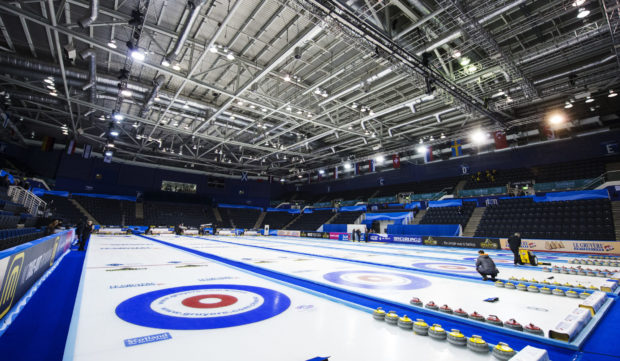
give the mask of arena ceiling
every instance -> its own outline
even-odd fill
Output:
[[[0,90],[13,127],[22,137],[40,139],[44,134],[92,145],[97,152],[113,151],[115,158],[193,168],[214,173],[264,175],[296,179],[298,175],[355,160],[410,151],[421,142],[427,145],[465,138],[474,130],[514,132],[537,128],[553,109],[565,111],[573,127],[593,114],[618,113],[618,98],[608,97],[620,84],[620,12],[618,0],[382,0],[331,1],[321,0],[89,0],[8,0],[0,3]],[[607,126],[601,117],[597,126]]]

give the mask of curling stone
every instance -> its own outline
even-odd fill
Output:
[[[386,312],[380,307],[377,308],[377,309],[373,311],[373,318],[376,320],[384,321],[385,319]]]
[[[555,281],[554,280],[553,285],[557,286],[561,286],[563,285],[559,282]]]
[[[585,289],[586,287],[586,286],[582,284],[578,284],[574,287],[579,288]]]
[[[558,296],[565,296],[565,294],[563,290],[558,288],[555,288],[552,290],[552,294]]]
[[[579,296],[577,292],[573,290],[570,290],[566,291],[565,295],[570,298],[579,298]]]
[[[550,281],[544,280],[540,282],[543,284],[549,285],[552,283],[548,282]]]
[[[418,335],[424,336],[428,335],[428,331],[429,327],[427,323],[422,319],[417,319],[413,324],[413,332]]]
[[[521,291],[525,291],[527,290],[527,286],[525,284],[521,283],[519,283],[516,287],[517,290]]]
[[[587,276],[595,277],[596,275],[596,273],[592,271],[587,271]]]
[[[564,267],[561,269],[561,273],[564,274],[569,274],[570,270]]]
[[[519,279],[519,281],[526,282],[528,281],[526,278],[522,277]]]
[[[445,304],[439,308],[439,311],[445,313],[452,314],[453,312],[453,310],[446,304]]]
[[[480,314],[475,311],[469,315],[469,318],[476,321],[484,322],[485,320],[484,316]]]
[[[400,328],[408,330],[408,329],[412,329],[413,323],[413,321],[406,315],[404,315],[398,319],[397,326]]]
[[[571,268],[569,274],[572,275],[576,275],[578,274],[578,270],[574,269]]]
[[[568,282],[567,282],[563,284],[564,287],[568,287],[573,288],[574,286],[574,285]]]
[[[392,325],[396,325],[398,321],[399,316],[397,315],[395,311],[389,311],[385,316],[385,322]]]
[[[410,301],[410,305],[411,304],[415,306],[420,306],[420,308],[423,304],[422,301],[418,298],[417,297],[413,297]]]
[[[545,266],[545,267],[542,268],[542,271],[545,272],[551,272],[551,269]]]
[[[601,265],[604,266],[609,266],[609,261],[605,261],[601,262]]]
[[[434,310],[438,310],[438,306],[432,301],[431,301],[427,303],[424,307],[428,309]]]
[[[481,336],[476,335],[472,335],[471,337],[467,339],[467,348],[475,352],[484,353],[490,352],[489,351],[489,347],[486,341],[483,340]]]
[[[596,286],[591,285],[587,288],[590,290],[596,291],[599,290]]]
[[[594,265],[594,261],[588,260],[586,264],[589,265]]]
[[[513,357],[516,353],[513,349],[508,346],[508,344],[501,342],[499,342],[493,349],[492,353],[495,358],[502,361],[506,361]]]
[[[601,262],[597,260],[595,262],[594,260],[594,265],[599,266],[601,265]]]
[[[587,292],[583,292],[579,294],[579,298],[584,299],[590,296],[591,294]]]
[[[585,265],[586,263],[587,265],[587,261],[585,260],[579,260],[579,264]]]
[[[540,293],[547,294],[552,294],[552,290],[550,288],[546,287],[543,287],[539,289]]]
[[[596,273],[596,276],[599,277],[607,277],[607,273],[605,272],[600,271]]]
[[[446,339],[447,335],[445,330],[438,324],[433,324],[428,330],[428,336],[429,336],[434,339],[442,340]]]
[[[454,311],[454,315],[461,317],[468,318],[468,316],[467,312],[462,309],[463,308],[458,308],[458,309]]]
[[[509,282],[506,282],[504,285],[505,288],[510,289],[515,289],[516,287],[513,283]]]
[[[512,281],[516,281],[519,279],[517,277],[513,276],[512,276],[508,279]]]
[[[528,282],[535,283],[539,283],[538,280],[537,280],[534,278],[533,278]]]
[[[496,287],[504,287],[504,283],[501,281],[499,280],[494,283]]]
[[[530,292],[536,292],[534,293],[540,292],[539,288],[534,285],[530,285],[527,287],[527,291]]]
[[[587,272],[585,270],[581,269],[578,271],[578,275],[585,276],[587,275]]]
[[[514,330],[521,331],[523,331],[523,328],[521,324],[519,323],[514,319],[509,319],[509,320],[504,322],[504,326],[507,328]]]
[[[456,329],[452,329],[447,335],[447,341],[451,344],[457,346],[466,346],[467,342],[467,341],[465,337],[460,331]]]
[[[495,315],[489,315],[486,320],[486,322],[493,325],[502,327],[503,326],[503,322]]]
[[[554,266],[551,271],[553,273],[560,273],[560,268],[556,266]]]
[[[527,333],[538,335],[544,335],[544,334],[543,330],[539,327],[531,323],[530,323],[524,327],[524,331]]]

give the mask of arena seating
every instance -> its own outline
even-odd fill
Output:
[[[236,228],[250,229],[254,228],[255,225],[261,212],[261,211],[253,209],[231,208],[227,208],[223,210],[228,212],[229,216]]]
[[[21,228],[19,229],[8,229],[0,230],[0,250],[3,250],[9,248],[28,242],[35,240],[44,236],[44,231],[40,229],[34,228]]]
[[[46,194],[41,198],[47,203],[47,207],[52,213],[53,217],[61,219],[65,224],[77,224],[85,217],[80,211],[68,198]]]
[[[313,231],[317,230],[320,226],[327,222],[334,214],[331,210],[323,210],[321,211],[315,211],[312,213],[304,213],[299,217],[290,225],[285,229],[292,230],[309,231]]]
[[[166,226],[173,226],[182,223],[187,226],[197,227],[203,224],[215,222],[215,218],[210,208],[201,204],[181,203],[145,201],[143,205],[144,215],[143,225]]]
[[[0,214],[0,229],[15,228],[16,228],[19,222],[20,218],[19,216],[15,216],[7,214]]]
[[[286,212],[267,212],[267,213],[261,225],[262,228],[265,225],[269,225],[271,229],[281,229],[293,220],[298,214],[293,214]]]
[[[420,221],[420,224],[459,224],[464,228],[469,220],[470,217],[476,207],[476,203],[472,202],[464,201],[462,207],[430,207]]]
[[[604,173],[606,170],[605,164],[608,159],[595,158],[578,161],[559,163],[537,166],[532,168],[532,172],[536,181],[541,183],[567,180],[588,179],[592,179],[597,177]]]
[[[501,199],[498,205],[491,205],[487,207],[474,236],[501,237],[507,237],[515,232],[520,232],[523,238],[555,239],[596,240],[615,240],[613,220],[610,201],[606,199],[584,200],[536,203],[530,198]]]
[[[474,189],[495,187],[506,186],[509,182],[525,181],[533,179],[533,175],[530,169],[524,168],[517,168],[515,169],[489,170],[476,172],[470,175],[468,180],[463,189]]]
[[[450,193],[462,177],[448,177],[446,178],[436,179],[420,182],[414,182],[392,185],[387,185],[379,188],[378,192],[374,197],[392,196],[401,193],[410,193],[418,194],[439,192],[445,189]]]
[[[359,218],[361,214],[366,213],[363,211],[353,211],[349,212],[339,212],[336,216],[331,222],[333,224],[352,224]]]
[[[221,216],[222,220],[222,222],[218,224],[219,228],[232,228],[232,224],[230,219],[230,215],[227,208],[218,208],[220,216]]]
[[[127,201],[122,201],[111,199],[78,196],[74,196],[74,199],[78,201],[101,225],[113,225],[117,226],[124,225],[128,225],[128,219],[124,216],[126,212],[135,212],[135,203]]]

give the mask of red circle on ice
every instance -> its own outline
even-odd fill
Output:
[[[387,282],[391,280],[392,280],[392,278],[383,276],[371,275],[363,275],[358,277],[358,279],[365,281],[372,282]]]
[[[238,301],[236,297],[228,295],[220,294],[209,294],[205,295],[201,295],[187,298],[182,301],[182,304],[185,306],[195,308],[216,308],[228,306],[234,304]],[[219,302],[200,302],[208,299],[219,299]]]

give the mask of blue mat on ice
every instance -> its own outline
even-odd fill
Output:
[[[85,256],[85,252],[71,251],[44,282],[0,339],[0,355],[2,360],[21,361],[58,361],[62,360],[67,335],[70,323]]]

